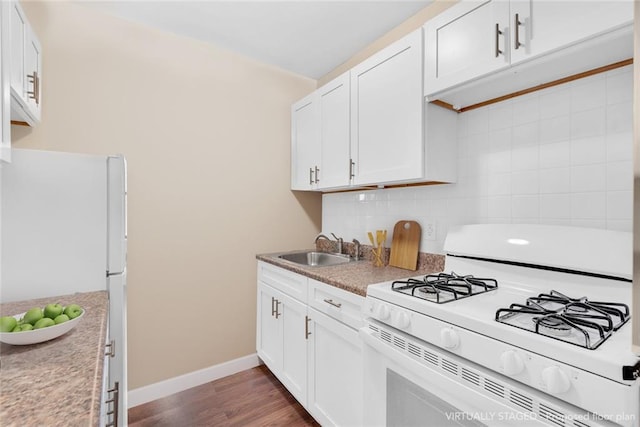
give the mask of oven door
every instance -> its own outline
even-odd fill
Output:
[[[403,333],[389,333],[387,326],[379,325],[374,320],[359,331],[363,340],[364,386],[364,425],[369,426],[484,426],[543,426],[552,424],[526,409],[520,410],[517,406],[527,407],[527,402],[513,405],[504,402],[507,391],[503,384],[504,379],[492,381],[490,371],[434,347],[419,340],[403,339]]]

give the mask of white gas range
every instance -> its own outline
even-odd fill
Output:
[[[445,243],[445,274],[377,284],[368,287],[365,307],[366,325],[360,332],[365,344],[365,425],[551,425],[579,427],[613,425],[640,426],[640,382],[637,378],[640,359],[631,352],[631,233],[579,228],[535,225],[468,225],[451,230]]]

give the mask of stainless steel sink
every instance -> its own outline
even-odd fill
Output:
[[[337,265],[347,263],[351,261],[351,258],[347,255],[310,251],[303,252],[298,252],[279,255],[278,258],[293,262],[301,265],[310,266],[322,266]]]

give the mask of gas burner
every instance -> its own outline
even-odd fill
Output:
[[[562,320],[550,316],[548,317],[533,317],[532,320],[536,325],[537,329],[542,328],[550,335],[561,336],[567,336],[571,334],[572,327],[563,322]]]
[[[595,349],[610,336],[629,320],[630,316],[628,305],[618,303],[589,301],[586,297],[578,298],[571,298],[553,290],[549,293],[528,298],[525,304],[511,304],[509,308],[502,308],[497,311],[495,317],[496,321],[590,349]]]
[[[452,272],[451,274],[443,273],[428,275],[421,280],[412,278],[405,280],[394,281],[391,288],[395,291],[437,303],[444,303],[491,291],[497,289],[498,285],[496,279],[482,278],[477,278],[470,275],[462,276]]]

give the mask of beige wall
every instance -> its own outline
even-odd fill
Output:
[[[322,86],[350,69],[372,55],[390,44],[424,25],[430,19],[440,13],[460,0],[434,0],[433,2],[405,21],[357,53],[348,60],[318,80],[318,87]]]
[[[255,352],[256,272],[255,254],[310,247],[320,227],[321,212],[320,195],[289,192],[290,159],[290,104],[316,87],[315,81],[270,67],[203,43],[160,32],[99,13],[82,5],[56,2],[24,2],[24,8],[43,46],[42,122],[34,129],[12,126],[14,147],[102,154],[124,153],[129,163],[128,363],[129,390],[233,359]]]

